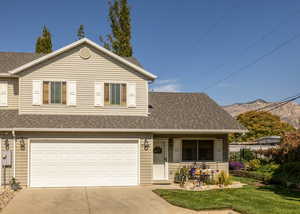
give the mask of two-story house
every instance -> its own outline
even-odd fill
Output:
[[[6,167],[1,169],[1,183],[15,177],[22,185],[32,187],[102,186],[127,186],[172,181],[176,170],[181,166],[198,162],[204,162],[211,168],[228,171],[228,145],[227,138],[229,133],[245,132],[244,128],[240,125],[227,113],[205,94],[199,93],[175,93],[149,92],[149,84],[155,80],[156,76],[146,70],[133,58],[122,58],[87,39],[82,39],[46,55],[29,53],[0,52],[0,119],[1,151]]]

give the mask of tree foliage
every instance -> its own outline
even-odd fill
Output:
[[[278,147],[265,150],[258,151],[258,153],[262,154],[270,158],[274,161],[278,163],[294,162],[299,161],[300,161],[300,131],[294,131],[292,132],[288,132],[283,135],[283,138],[281,143]]]
[[[109,49],[115,53],[120,56],[129,57],[133,55],[133,51],[131,43],[131,23],[130,8],[128,4],[127,0],[114,0],[114,2],[109,2],[109,19],[111,30],[112,32],[106,36],[106,40],[100,35],[100,40],[105,48]]]
[[[77,34],[78,40],[79,40],[85,37],[84,26],[85,25],[81,24],[78,29]]]
[[[244,113],[239,115],[237,118],[238,121],[249,130],[249,132],[245,134],[235,134],[230,136],[230,141],[240,142],[247,141],[253,141],[261,137],[274,135],[283,136],[285,132],[287,132],[295,130],[294,127],[287,123],[281,121],[279,117],[268,112],[249,111],[249,112]]]
[[[35,51],[37,53],[45,53],[43,54],[51,53],[52,51],[52,41],[51,34],[47,27],[45,26],[44,26],[42,31],[42,35],[38,37],[36,42]]]

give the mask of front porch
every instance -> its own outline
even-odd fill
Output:
[[[166,135],[162,136],[154,136],[153,141],[153,175],[152,184],[169,184],[174,182],[174,178],[179,169],[185,166],[189,168],[196,166],[200,167],[204,166],[209,169],[228,172],[228,148],[227,135],[218,135],[184,136],[169,136]]]

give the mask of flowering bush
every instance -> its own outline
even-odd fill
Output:
[[[261,163],[259,159],[252,159],[254,160],[250,160],[249,163],[249,169],[253,171],[254,171],[261,167]]]
[[[232,170],[239,170],[244,168],[244,164],[240,162],[234,161],[233,161],[229,163],[229,169]]]

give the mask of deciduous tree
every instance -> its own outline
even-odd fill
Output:
[[[232,141],[253,141],[261,137],[267,136],[276,135],[282,136],[287,132],[295,130],[294,127],[289,124],[285,122],[282,122],[279,117],[268,112],[249,111],[249,112],[244,113],[239,115],[237,118],[238,121],[249,130],[249,132],[245,134],[236,134],[231,136],[230,139]]]

